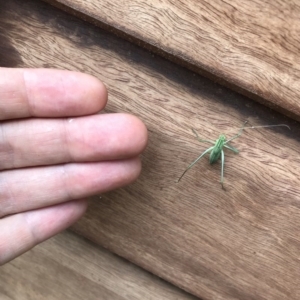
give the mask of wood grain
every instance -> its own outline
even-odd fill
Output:
[[[300,239],[299,235],[300,221],[299,195],[300,191],[300,161],[299,157],[300,127],[298,123],[202,77],[101,30],[38,1],[13,0],[5,4],[0,21],[0,28],[22,59],[21,67],[52,67],[83,71],[94,75],[104,81],[109,91],[108,112],[128,112],[139,116],[148,126],[150,138],[149,146],[143,156],[143,171],[139,180],[131,186],[94,198],[87,214],[73,229],[77,232],[191,293],[204,299],[242,299],[269,300],[300,299]],[[193,126],[202,137],[213,139],[223,132],[232,136],[247,118],[250,125],[260,125],[286,123],[291,126],[291,131],[284,128],[246,130],[242,136],[233,143],[240,151],[239,156],[227,152],[225,170],[225,191],[219,186],[220,165],[209,166],[206,158],[199,162],[196,167],[189,171],[178,185],[176,181],[187,165],[199,155],[207,146],[198,142],[190,131]]]
[[[300,25],[299,19],[300,11],[300,4],[299,0],[291,1],[260,1],[232,0],[228,1],[190,0],[185,1],[173,0],[136,0],[132,1],[122,0],[47,0],[47,1],[80,17],[156,52],[199,73],[215,80],[282,112],[300,120],[300,87],[299,83],[300,75],[300,41],[299,37]]]
[[[75,234],[70,232],[64,232],[40,245],[13,261],[1,267],[0,278],[0,298],[4,300],[33,300],[38,299],[57,300],[61,299],[80,300],[84,299],[91,300],[97,299],[116,300],[159,300],[196,300],[196,298],[167,283],[119,257]]]

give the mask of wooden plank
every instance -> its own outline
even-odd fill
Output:
[[[146,272],[138,267],[77,235],[70,232],[64,232],[40,245],[13,261],[1,267],[0,278],[0,299],[16,300],[53,299],[80,300],[84,299],[129,300],[151,299],[172,300],[180,299],[185,300],[196,300],[196,298],[184,292],[164,281]]]
[[[270,1],[266,0],[258,1],[236,0],[227,1],[191,0],[186,1],[170,0],[63,0],[45,0],[97,25],[111,30],[119,35],[146,47],[190,69],[215,80],[259,101],[295,118],[300,120],[300,61],[299,57],[300,49],[299,30],[300,1]]]
[[[0,30],[21,58],[20,66],[37,67],[53,67],[84,71],[96,76],[105,82],[109,91],[109,102],[106,111],[132,113],[140,117],[148,126],[150,137],[149,146],[143,156],[143,171],[139,180],[131,186],[103,195],[101,199],[95,197],[86,216],[73,228],[79,233],[193,294],[206,299],[266,299],[270,300],[299,299],[300,291],[300,236],[299,178],[300,168],[299,150],[300,142],[300,125],[271,110],[172,63],[124,41],[38,1],[13,0],[2,5],[2,14],[0,20]],[[191,131],[191,127],[195,128],[203,138],[213,138],[224,132],[233,135],[246,118],[251,125],[260,125],[285,123],[291,126],[291,131],[284,128],[246,130],[242,136],[232,144],[241,150],[239,155],[227,153],[225,171],[225,191],[221,189],[219,182],[220,165],[209,166],[206,158],[190,170],[179,184],[175,182],[187,165],[207,147],[196,140]]]

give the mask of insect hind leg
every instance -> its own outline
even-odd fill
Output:
[[[225,157],[223,149],[221,152],[221,181],[222,189],[224,189],[224,184],[223,186],[224,180],[224,171]]]
[[[177,181],[178,183],[181,179],[189,169],[193,167],[206,153],[210,152],[213,148],[214,147],[211,147],[209,148],[202,153],[197,159],[190,164],[180,177]]]

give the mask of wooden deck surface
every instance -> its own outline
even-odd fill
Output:
[[[67,231],[54,237],[11,262],[0,268],[0,300],[63,300],[97,300],[101,299],[112,300],[182,300],[196,300],[196,298],[182,291],[119,257],[75,234]]]
[[[203,299],[264,299],[269,300],[300,299],[300,239],[299,235],[300,221],[300,161],[299,157],[300,127],[298,123],[169,61],[155,55],[115,36],[39,1],[13,0],[1,5],[0,22],[0,35],[3,42],[0,46],[0,60],[21,67],[53,67],[87,72],[99,78],[107,85],[109,92],[108,112],[128,112],[139,116],[148,126],[150,138],[149,146],[143,156],[143,172],[139,180],[131,186],[94,198],[87,215],[72,228],[80,234],[181,288]],[[222,132],[233,136],[246,119],[250,125],[287,124],[292,128],[246,130],[242,136],[232,144],[241,151],[238,155],[226,153],[225,178],[225,191],[220,187],[220,165],[209,166],[207,159],[200,161],[196,167],[189,171],[178,185],[176,181],[188,164],[196,158],[208,146],[198,142],[191,131],[193,126],[202,138],[214,139]]]
[[[190,0],[184,1],[172,0],[48,0],[46,1],[60,7],[89,21],[152,50],[178,63],[231,87],[244,94],[294,117],[300,120],[300,87],[299,83],[300,75],[300,41],[299,37],[300,27],[300,1],[272,1],[264,0],[260,1],[232,0],[228,1]]]

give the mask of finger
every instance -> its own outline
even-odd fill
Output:
[[[107,92],[105,87],[99,80],[92,76],[83,73],[67,71],[46,69],[16,69],[0,68],[0,120],[33,117],[54,117],[77,116],[92,114],[97,112],[103,108],[106,104],[107,98]]]
[[[44,165],[59,164],[70,162],[82,162],[121,159],[136,156],[145,149],[147,141],[147,130],[143,123],[136,117],[126,114],[104,114],[70,119],[31,119],[7,122],[1,125],[0,129],[0,170]]]
[[[11,260],[29,250],[36,245],[65,229],[78,220],[85,212],[87,205],[87,201],[80,200],[82,201],[74,201],[62,204],[22,213],[6,217],[7,218],[0,219],[0,265],[1,265]]]
[[[55,166],[26,169],[22,169],[15,171],[5,171],[0,174],[0,217],[11,214],[25,211],[69,201],[84,198],[96,194],[106,192],[133,182],[138,176],[141,170],[141,163],[139,158],[135,158],[127,160],[106,162],[97,163],[69,164]]]

